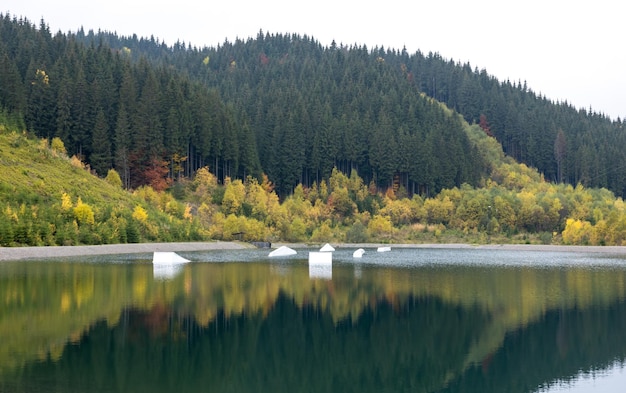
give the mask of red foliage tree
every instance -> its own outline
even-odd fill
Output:
[[[266,65],[269,64],[269,58],[265,53],[261,53],[259,57],[262,65]]]
[[[485,115],[483,114],[481,114],[479,120],[479,125],[481,128],[488,136],[493,137],[494,137],[493,133],[491,132],[489,124]]]
[[[169,169],[168,168],[168,163],[156,157],[153,157],[143,172],[143,176],[145,184],[149,185],[156,191],[163,191],[169,187],[172,180],[168,178]]]

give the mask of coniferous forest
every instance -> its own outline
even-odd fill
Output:
[[[7,15],[2,16],[0,53],[2,64],[0,103],[5,110],[22,114],[26,127],[41,137],[61,137],[69,153],[81,155],[100,176],[115,167],[129,188],[144,184],[157,184],[160,176],[192,175],[197,169],[209,164],[219,179],[266,173],[282,195],[291,192],[299,182],[307,186],[329,176],[334,166],[347,173],[356,168],[365,181],[375,180],[380,187],[390,186],[395,176],[411,192],[426,194],[463,183],[476,184],[482,169],[456,117],[447,115],[434,99],[461,113],[467,122],[478,124],[501,143],[506,154],[540,171],[547,180],[609,189],[621,197],[626,190],[624,134],[623,121],[538,96],[524,84],[499,81],[487,73],[432,53],[426,54],[353,45],[324,47],[308,36],[258,34],[257,38],[201,49],[178,43],[170,47],[151,38],[122,37],[106,32],[51,33],[43,20],[38,25]]]
[[[431,53],[332,43],[326,48],[307,35],[258,33],[257,37],[200,48],[179,41],[171,47],[152,38],[122,37],[110,32],[51,32],[43,19],[38,24],[7,14],[0,14],[0,108],[4,122],[47,141],[60,141],[64,151],[102,179],[114,169],[126,190],[168,191],[189,203],[186,215],[193,215],[214,229],[194,230],[195,236],[228,239],[231,233],[249,233],[251,237],[304,241],[308,239],[370,240],[384,238],[393,241],[393,228],[420,224],[427,233],[432,224],[467,232],[480,231],[491,234],[545,233],[544,242],[562,234],[570,243],[620,244],[626,233],[606,230],[622,225],[624,219],[622,197],[626,191],[624,122],[587,109],[579,109],[533,92],[524,82],[499,81],[484,70]],[[223,231],[231,216],[248,218],[269,229]],[[262,197],[271,200],[276,195],[288,212],[272,212],[271,203],[253,199]],[[201,189],[210,190],[208,199],[199,195]],[[41,243],[36,239],[17,244]]]
[[[405,161],[420,157],[429,163],[443,162],[453,161],[455,140],[451,134],[444,136],[448,152],[439,150],[437,140],[432,148],[427,136],[434,123],[440,125],[442,118],[414,102],[429,96],[461,114],[468,123],[477,124],[500,142],[505,153],[518,161],[537,169],[548,181],[608,189],[622,197],[626,191],[624,143],[625,137],[623,119],[612,119],[589,108],[576,108],[566,102],[553,102],[547,97],[537,94],[522,81],[499,81],[485,70],[473,69],[470,64],[444,58],[437,53],[408,53],[404,50],[377,48],[356,45],[323,47],[312,38],[306,36],[259,33],[256,38],[223,43],[220,47],[196,49],[179,42],[171,48],[151,40],[119,37],[112,33],[78,34],[86,44],[101,40],[116,48],[131,48],[135,61],[144,56],[154,63],[178,69],[218,90],[223,99],[243,111],[258,137],[267,142],[271,139],[270,103],[275,103],[284,111],[297,112],[297,105],[305,105],[309,116],[319,119],[330,118],[332,134],[341,142],[350,141],[355,129],[366,148],[364,154],[360,145],[334,144],[340,153],[321,154],[327,160],[336,161],[337,167],[358,165],[359,172],[368,181],[372,175],[384,183],[389,177],[387,168],[410,178],[412,185],[439,189],[442,184],[449,184],[449,178],[436,173],[436,166],[421,166],[420,172],[429,172],[436,181],[421,178],[406,167]],[[389,117],[392,132],[382,131],[390,152],[380,161],[372,150],[379,132],[388,126],[383,114]],[[402,147],[408,147],[406,134],[423,136],[422,148],[431,155],[409,147],[403,154]],[[305,153],[309,163],[318,161],[315,146],[310,155]],[[272,173],[267,161],[263,161],[265,172]],[[358,159],[364,156],[369,159],[369,166]],[[302,131],[306,130],[307,123],[301,123]],[[450,133],[454,126],[444,126]],[[353,155],[342,157],[342,151]],[[325,138],[315,135],[317,141]]]

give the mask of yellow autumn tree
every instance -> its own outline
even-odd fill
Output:
[[[264,221],[267,217],[269,213],[269,196],[273,191],[269,192],[264,189],[261,184],[259,184],[257,179],[250,176],[246,179],[245,188],[245,197],[244,202],[249,210],[249,215],[257,220]],[[244,210],[248,210],[245,207]]]
[[[71,210],[73,206],[71,198],[68,194],[64,192],[61,197],[61,210],[64,212],[68,212]]]
[[[393,225],[390,219],[386,217],[380,215],[376,215],[368,222],[368,232],[370,237],[375,238],[388,238],[392,235],[394,230]]]
[[[264,241],[266,236],[266,229],[264,225],[256,219],[231,214],[226,217],[222,223],[222,240]]]
[[[218,187],[217,178],[210,172],[208,167],[204,167],[197,170],[192,183],[195,190],[192,195],[200,202],[210,199],[217,188]]]
[[[351,217],[358,211],[356,203],[350,198],[349,192],[347,188],[343,186],[337,186],[331,193],[328,198],[327,204],[332,207],[332,211],[337,215],[339,219]]]
[[[222,239],[228,241],[233,240],[236,236],[241,235],[245,232],[245,226],[244,217],[239,217],[234,214],[229,214],[223,222],[223,226]]]
[[[139,205],[137,205],[134,209],[132,214],[132,218],[138,221],[143,224],[147,224],[148,217],[148,213],[144,208]]]
[[[299,217],[295,217],[289,222],[283,224],[285,224],[282,229],[282,235],[285,240],[293,242],[301,242],[306,240],[306,225],[303,219]]]
[[[419,221],[424,215],[422,208],[420,205],[421,199],[418,197],[412,199],[404,198],[395,200],[387,198],[384,199],[384,206],[380,209],[379,214],[389,218],[395,226],[407,225]]]
[[[313,230],[310,240],[314,242],[328,242],[334,240],[333,232],[331,226],[330,220],[323,221],[318,227]]]
[[[302,185],[298,184],[294,190],[294,193],[290,196],[286,198],[282,205],[288,212],[289,216],[302,218],[306,215],[307,211],[309,211],[311,207],[311,202],[305,198],[304,190]]]
[[[592,237],[592,233],[593,229],[591,223],[587,221],[577,220],[579,219],[568,218],[566,222],[566,226],[562,233],[563,242],[566,244],[575,245],[585,245],[589,243],[589,239]]]
[[[444,196],[442,199],[438,198],[427,199],[424,203],[424,207],[429,223],[441,224],[447,224],[452,217],[455,207],[449,196]]]
[[[66,155],[67,153],[66,149],[62,140],[58,137],[54,137],[51,141],[51,145],[50,147],[52,151],[60,155]]]
[[[106,178],[105,176],[105,181],[117,188],[122,188],[122,181],[120,176],[118,172],[114,169],[109,169]]]
[[[242,181],[239,179],[230,182],[230,179],[226,179],[226,185],[222,202],[222,208],[225,214],[234,214],[238,215],[242,213],[242,209],[245,196],[245,187]]]
[[[83,203],[79,196],[76,206],[73,211],[74,212],[74,216],[76,220],[79,225],[87,224],[91,225],[95,224],[95,216],[92,208],[87,204]]]
[[[535,231],[543,226],[544,212],[542,208],[537,201],[536,194],[530,191],[523,191],[517,194],[521,204],[518,213],[518,222],[519,226],[523,227],[527,230],[531,231]]]
[[[513,207],[513,202],[509,199],[499,195],[494,197],[494,214],[497,219],[499,223],[503,228],[505,230],[511,231],[515,229],[516,224],[517,220],[517,216],[515,211]]]
[[[368,188],[364,183],[362,178],[359,176],[357,171],[353,169],[351,172],[349,180],[347,185],[349,191],[355,195],[356,201],[357,203],[365,200],[369,194]]]

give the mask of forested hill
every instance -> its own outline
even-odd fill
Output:
[[[2,45],[0,49],[6,72],[1,83],[8,87],[0,98],[0,104],[12,111],[23,113],[27,128],[42,137],[60,136],[70,154],[80,154],[101,175],[113,164],[127,186],[151,185],[161,189],[162,176],[192,175],[197,168],[207,165],[220,178],[267,174],[280,194],[289,194],[298,183],[309,185],[328,177],[335,166],[345,170],[355,168],[365,180],[386,187],[395,179],[411,190],[431,193],[465,183],[476,184],[484,173],[482,160],[470,144],[461,119],[435,101],[419,93],[406,77],[366,50],[355,52],[347,62],[344,51],[335,48],[325,49],[313,40],[279,36],[269,40],[263,53],[251,46],[244,48],[226,47],[207,53],[177,47],[168,51],[181,56],[176,65],[164,56],[161,62],[147,61],[147,56],[139,56],[133,62],[134,47],[109,45],[102,35],[86,43],[81,35],[51,35],[43,21],[38,26],[6,16],[2,20]],[[246,55],[229,53],[248,48]],[[144,41],[132,39],[136,46],[146,45]]]
[[[356,169],[367,182],[373,180],[380,186],[403,184],[410,192],[431,193],[464,183],[477,184],[487,167],[469,141],[462,120],[435,100],[440,100],[500,140],[508,154],[543,171],[547,179],[609,188],[621,196],[626,188],[626,178],[620,170],[624,161],[622,122],[553,102],[538,96],[524,86],[498,81],[486,73],[433,55],[359,46],[323,46],[308,36],[259,34],[256,38],[208,48],[193,48],[181,42],[169,47],[152,39],[125,38],[109,33],[52,34],[43,20],[38,27],[26,20],[0,14],[0,107],[24,120],[28,129],[43,137],[61,136],[70,154],[79,153],[100,175],[115,166],[128,187],[149,184],[158,188],[179,175],[190,175],[206,164],[220,178],[268,174],[280,193],[289,193],[299,182],[308,185],[327,177],[334,166],[342,170]]]
[[[225,98],[245,108],[253,122],[264,114],[255,105],[276,99],[277,90],[287,86],[304,86],[302,79],[307,77],[314,88],[300,93],[307,95],[316,93],[330,77],[334,88],[365,92],[372,84],[377,71],[393,74],[394,80],[384,80],[392,85],[360,99],[364,101],[383,99],[396,107],[387,114],[400,122],[405,119],[394,117],[405,108],[404,95],[420,91],[462,114],[469,123],[479,123],[500,141],[508,155],[542,172],[547,180],[596,187],[605,187],[622,196],[626,194],[626,151],[623,119],[612,119],[591,109],[576,108],[566,102],[555,102],[533,91],[522,82],[500,81],[486,72],[436,54],[410,53],[397,50],[359,46],[333,46],[324,49],[311,37],[295,35],[273,35],[260,32],[255,39],[225,43],[216,48],[194,48],[179,42],[171,48],[152,40],[119,37],[110,33],[81,34],[86,43],[100,39],[115,47],[129,47],[137,58],[141,54],[160,64],[171,65],[218,89]],[[340,96],[331,102],[334,112],[342,113]],[[365,111],[362,105],[356,110]]]

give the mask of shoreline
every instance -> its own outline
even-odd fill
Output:
[[[47,246],[25,247],[0,247],[0,261],[14,261],[32,259],[43,259],[65,257],[102,255],[131,254],[159,252],[182,252],[197,251],[220,250],[236,250],[254,247],[246,243],[217,241],[215,242],[183,242],[161,243],[143,243],[121,244],[93,245],[71,246]]]
[[[15,261],[33,259],[41,259],[82,256],[128,254],[160,252],[182,252],[220,250],[238,250],[255,247],[251,244],[243,242],[216,241],[214,242],[184,242],[162,243],[115,244],[103,245],[65,246],[17,247],[0,247],[0,261]],[[340,243],[333,245],[337,248],[375,248],[381,246],[388,246],[392,248],[406,248],[469,249],[552,252],[566,252],[599,253],[621,255],[626,255],[626,246],[581,246],[547,245],[507,244],[482,244],[478,245],[458,243],[442,244],[392,244],[370,243]],[[293,248],[307,248],[316,247],[317,245],[301,243],[296,244],[290,243],[274,243],[271,248],[276,248],[283,245]]]

